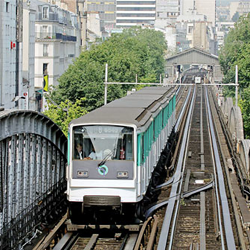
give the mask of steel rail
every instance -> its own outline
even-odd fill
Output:
[[[141,244],[141,243],[143,239],[143,237],[147,228],[147,227],[153,218],[151,217],[149,217],[144,223],[140,231],[139,235],[137,239],[136,246],[135,244],[134,250],[137,250],[142,249],[140,248]]]
[[[236,249],[236,248],[233,231],[232,227],[230,214],[228,202],[226,193],[225,184],[222,167],[221,165],[218,146],[217,145],[215,132],[212,117],[211,110],[208,98],[207,88],[205,88],[206,94],[207,105],[209,121],[209,124],[213,149],[215,164],[217,172],[218,184],[219,192],[221,203],[224,226],[227,249],[231,250]]]
[[[189,92],[187,96],[184,104],[183,105],[182,109],[178,118],[175,125],[175,131],[176,133],[179,129],[180,124],[184,114],[185,109],[187,106],[188,101],[191,93],[191,88],[189,88]]]
[[[182,192],[184,193],[180,194],[179,193],[175,195],[176,198],[180,197],[181,198],[187,198],[194,195],[207,190],[213,188],[214,184],[214,181],[212,181],[206,184],[201,187],[197,188],[187,192]],[[169,199],[174,197],[170,197],[170,198],[161,202],[157,204],[156,204],[148,209],[145,213],[145,217],[146,219],[150,217],[153,213],[153,212],[157,210],[161,207],[167,205],[169,203]]]
[[[62,218],[60,221],[46,237],[47,238],[44,238],[43,242],[39,242],[39,245],[36,246],[32,249],[35,250],[42,250],[47,248],[59,230],[62,225],[64,224],[67,219],[67,212]]]
[[[53,249],[54,250],[62,250],[60,249],[66,250],[70,250],[71,248],[74,244],[78,238],[79,237],[78,233],[68,232],[63,236],[63,237],[56,245]]]
[[[73,232],[67,232],[62,238],[55,246],[53,249],[54,250],[59,250],[63,249],[63,248],[68,242],[72,236],[73,234]]]
[[[247,222],[246,218],[245,213],[238,213],[238,205],[241,212],[242,210],[242,204],[239,200],[241,199],[237,195],[241,193],[239,186],[242,184],[236,184],[237,171],[234,175],[229,174],[229,172],[230,164],[232,168],[233,166],[232,160],[228,159],[231,157],[230,153],[231,147],[231,143],[228,143],[229,147],[223,143],[224,141],[229,142],[230,138],[227,137],[227,131],[225,131],[223,120],[221,123],[221,119],[220,115],[221,113],[217,105],[214,92],[213,91],[211,96],[213,101],[211,106],[214,111],[216,112],[216,116],[219,122],[215,122],[215,129],[217,134],[220,133],[224,133],[224,137],[222,138],[220,137],[218,141],[219,146],[225,154],[223,153],[222,157],[224,164],[225,165],[229,166],[225,168],[225,172],[228,180],[232,180],[228,182],[228,183],[230,194],[232,198],[233,212],[234,212],[236,224],[238,232],[238,235],[242,250],[246,250],[247,247],[245,243],[244,235],[242,225],[242,220]],[[247,230],[247,236],[249,240],[250,238],[250,234]],[[236,196],[238,201],[239,204],[236,204]],[[235,162],[237,169],[237,159]],[[245,202],[242,203],[245,205],[246,206]],[[235,154],[231,152],[233,155]]]
[[[130,234],[128,239],[124,248],[124,250],[129,250],[134,249],[136,242],[138,234]]]
[[[123,241],[119,250],[124,250],[129,237],[129,234],[126,234],[126,235],[123,240]]]
[[[188,100],[189,100],[192,88],[190,88],[184,104],[183,103],[182,109],[178,118],[175,124],[175,132],[179,131],[179,127],[184,115],[186,107],[187,107]],[[156,187],[153,191],[154,192],[160,190],[162,188],[169,186],[173,183],[173,178],[172,176],[169,180],[164,183],[161,184],[157,186]]]
[[[155,240],[157,232],[158,224],[158,220],[159,220],[157,216],[154,215],[154,221],[151,232],[149,240],[147,246],[146,250],[152,250],[154,246],[155,242]]]
[[[182,176],[181,178],[179,190],[178,195],[178,197],[175,209],[174,214],[173,220],[171,233],[169,243],[169,248],[167,249],[171,250],[172,248],[174,237],[175,228],[176,224],[177,218],[180,202],[181,189],[184,178],[185,165],[184,161],[183,160],[186,159],[187,152],[187,148],[185,145],[185,152],[183,159],[182,159],[181,160],[183,161],[182,165],[183,164]],[[194,110],[196,93],[197,90],[196,87],[193,94],[192,103],[190,106],[189,111],[190,117],[190,121],[187,123],[189,124],[187,133],[186,146],[189,140],[190,132],[190,126],[192,119],[192,115]],[[178,157],[180,158],[180,156]],[[168,238],[168,235],[167,236]]]
[[[87,245],[84,249],[85,250],[89,250],[93,249],[99,237],[99,234],[93,234],[90,239]]]
[[[213,166],[214,170],[215,180],[215,189],[216,201],[217,208],[218,222],[220,230],[221,240],[222,250],[225,250],[224,238],[224,234],[223,231],[221,215],[220,210],[219,197],[218,184],[217,175],[215,167],[215,162],[214,155],[215,154],[211,153],[212,155]],[[209,138],[211,147],[211,151],[212,153],[213,151],[211,139],[211,132],[209,129],[209,134],[210,134]],[[209,121],[208,112],[207,114],[207,115]],[[208,103],[207,105],[206,104],[208,110]],[[207,98],[206,101],[207,103]],[[208,125],[209,127],[209,124]]]
[[[177,96],[180,91],[181,87],[178,87],[177,92],[176,90],[176,94]]]
[[[161,231],[157,249],[160,250],[165,249],[166,247],[167,240],[171,223],[174,209],[176,200],[176,195],[178,191],[179,184],[179,180],[181,179],[184,155],[186,151],[187,138],[188,138],[191,116],[194,104],[194,98],[196,94],[196,88],[193,93],[193,95],[191,103],[191,107],[187,117],[187,119],[183,135],[181,147],[179,156],[175,173],[173,177],[173,183],[170,195],[171,198],[169,200],[164,219]]]
[[[206,249],[206,234],[205,215],[206,211],[205,198],[205,192],[201,192],[200,197],[200,245],[201,249]],[[200,126],[201,150],[200,149],[201,157],[201,171],[204,171],[205,169],[204,150],[204,146],[203,127],[203,104],[203,90],[201,87],[201,95],[200,114]]]

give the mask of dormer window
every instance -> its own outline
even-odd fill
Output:
[[[43,19],[49,19],[49,7],[43,7],[42,16]]]

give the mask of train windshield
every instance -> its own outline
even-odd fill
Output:
[[[133,128],[129,127],[116,126],[95,125],[91,126],[77,126],[73,128],[73,142],[74,146],[73,157],[74,159],[93,160],[133,160]]]

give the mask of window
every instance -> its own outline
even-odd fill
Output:
[[[76,159],[95,160],[133,160],[133,128],[120,126],[97,125],[89,126],[75,126],[73,132],[74,136],[73,147],[73,158]]]
[[[43,44],[43,56],[48,56],[48,46],[50,45],[46,44]]]
[[[43,66],[43,75],[48,75],[48,63],[44,63]]]
[[[9,12],[9,2],[6,2],[6,12]]]
[[[49,7],[43,7],[42,16],[43,19],[48,19],[49,17]]]
[[[43,33],[47,33],[47,28],[49,27],[45,26],[42,26],[42,31]]]
[[[9,2],[6,2],[6,12],[9,12]]]

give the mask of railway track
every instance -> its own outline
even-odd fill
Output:
[[[168,178],[164,184],[158,186],[157,189],[162,189],[159,201],[146,212],[146,221],[136,229],[129,230],[122,226],[123,230],[114,231],[108,236],[96,229],[89,235],[89,231],[84,231],[85,227],[75,228],[76,233],[69,230],[60,241],[56,241],[52,248],[51,243],[56,236],[49,239],[50,243],[43,244],[43,248],[34,248],[37,249],[126,249],[124,250],[133,249],[206,249],[239,249],[240,244],[236,236],[237,232],[233,216],[232,204],[225,204],[230,197],[230,192],[225,192],[227,183],[224,183],[225,174],[220,162],[222,159],[221,153],[218,149],[217,140],[213,126],[212,115],[209,106],[209,99],[206,94],[199,85],[194,91],[189,90],[181,93],[193,100],[189,102],[180,101],[187,106],[190,105],[189,112],[183,112],[179,109],[178,114],[182,114],[186,121],[178,124],[179,129],[183,131],[179,137],[178,151],[176,151],[172,161],[172,166],[175,166],[175,172]],[[155,217],[151,217],[154,213]]]
[[[174,249],[185,247],[199,246],[202,249],[213,249],[220,248],[221,243],[219,238],[217,237],[219,232],[216,226],[216,205],[214,191],[210,189],[205,192],[198,193],[187,199],[181,198],[179,206],[178,216],[175,227],[173,239],[169,239],[168,243]],[[184,174],[183,176],[184,182],[182,186],[181,193],[186,193],[199,187],[204,185],[209,182],[213,181],[214,175],[212,157],[210,147],[206,111],[205,98],[201,86],[197,87],[197,91],[192,120],[190,126],[189,140],[187,150]]]
[[[108,225],[87,226],[79,225],[69,225],[67,232],[62,236],[64,237],[59,238],[59,234],[61,234],[61,227],[66,224],[64,223],[66,218],[62,218],[61,225],[52,230],[49,235],[37,244],[37,246],[33,248],[34,250],[51,249],[58,250],[67,249],[76,250],[80,249],[89,250],[103,250],[107,249],[118,250],[130,250],[132,249],[137,250],[145,248],[145,249],[150,250],[154,249],[156,241],[156,237],[158,229],[158,216],[150,217],[142,224],[140,225],[124,225],[115,229],[115,226],[111,226],[112,230]],[[74,229],[74,231],[70,230]]]
[[[110,236],[110,237],[106,236],[106,237],[95,233],[90,236],[91,237],[84,236],[84,233],[79,233],[71,234],[73,233],[69,233],[64,236],[65,240],[61,240],[53,249],[55,250],[66,249],[76,250],[81,249],[89,250],[93,249],[100,250],[108,249],[121,250],[125,249],[126,244],[128,243],[128,239],[131,238],[130,240],[130,245],[132,240],[136,237],[132,237],[135,235],[131,235],[127,234],[123,235],[124,234]]]
[[[220,152],[218,148],[215,131],[213,127],[212,115],[206,92],[202,92],[202,87],[198,85],[196,94],[193,94],[193,108],[187,116],[185,127],[182,134],[182,143],[179,148],[174,175],[167,181],[168,195],[166,190],[163,190],[167,196],[162,204],[159,202],[157,209],[163,205],[168,206],[155,213],[161,218],[159,224],[161,229],[158,235],[157,249],[235,249],[240,245],[236,239],[235,223],[230,213],[232,214],[231,206],[227,201],[231,197],[225,192],[227,183],[224,179],[223,169],[220,160]]]

